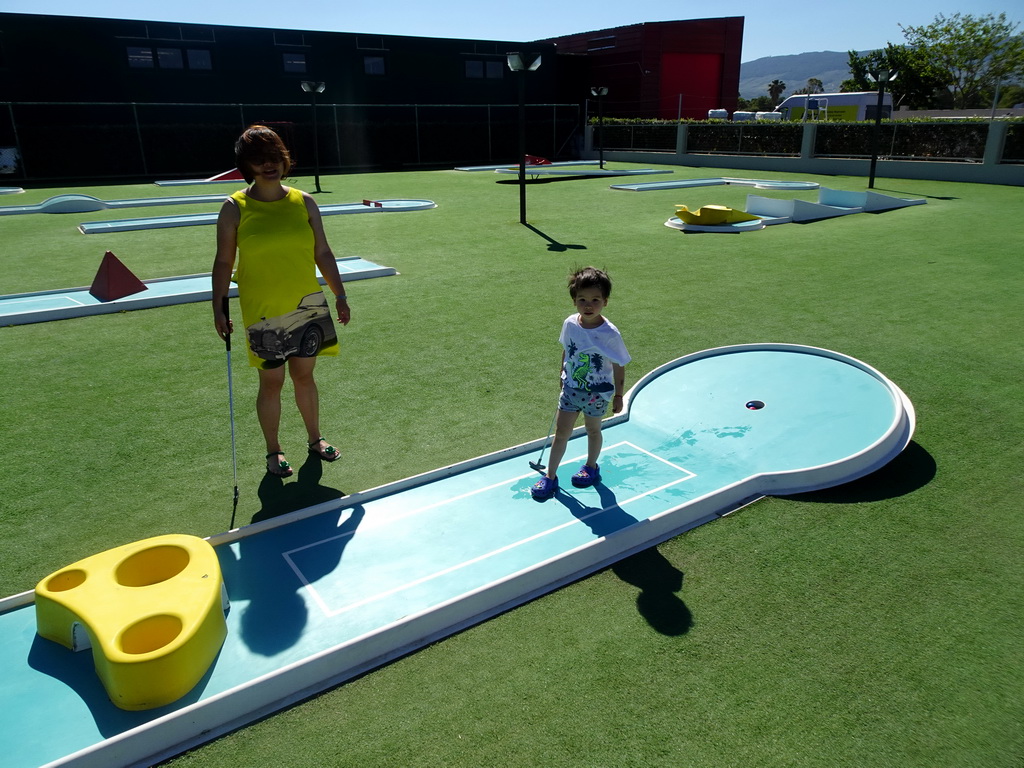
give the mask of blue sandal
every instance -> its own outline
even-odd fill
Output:
[[[530,490],[532,497],[536,500],[546,500],[554,496],[558,490],[558,479],[544,476],[533,485]]]
[[[594,467],[584,464],[571,478],[572,483],[575,487],[584,488],[589,487],[600,481],[601,477],[599,467]]]

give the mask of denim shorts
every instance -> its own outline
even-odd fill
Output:
[[[563,387],[560,397],[558,406],[559,410],[569,412],[582,412],[585,416],[603,418],[607,412],[609,400],[598,393],[594,393],[579,389],[567,387]]]

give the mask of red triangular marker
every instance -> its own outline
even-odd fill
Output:
[[[111,252],[107,250],[89,291],[89,293],[99,300],[105,302],[111,301],[146,290],[147,286],[142,282]]]
[[[206,181],[217,181],[240,180],[245,180],[240,170],[235,168],[207,178]]]

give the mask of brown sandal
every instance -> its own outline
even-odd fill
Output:
[[[288,477],[293,474],[293,470],[289,463],[283,459],[278,462],[278,471],[273,470],[268,461],[267,464],[267,472],[272,475],[278,477]],[[284,456],[284,451],[273,451],[266,454],[266,458],[269,460],[271,457],[279,455]]]
[[[340,458],[340,452],[332,445],[328,444],[326,448],[322,451],[318,448],[321,442],[327,442],[322,436],[308,443],[308,450],[310,454],[317,456],[324,461],[329,462],[333,462]]]

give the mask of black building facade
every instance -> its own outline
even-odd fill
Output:
[[[518,77],[526,78],[529,153],[555,158],[578,156],[593,62],[585,51],[561,54],[556,42],[486,41],[0,13],[0,180],[59,181],[204,177],[230,169],[232,142],[243,127],[256,121],[271,124],[283,134],[295,157],[297,172],[310,168],[313,158],[314,124],[320,165],[324,172],[441,167],[467,163],[514,162],[518,153]],[[542,55],[541,68],[524,74],[511,72],[505,55],[514,50]],[[302,88],[303,82],[324,85],[321,93]]]

